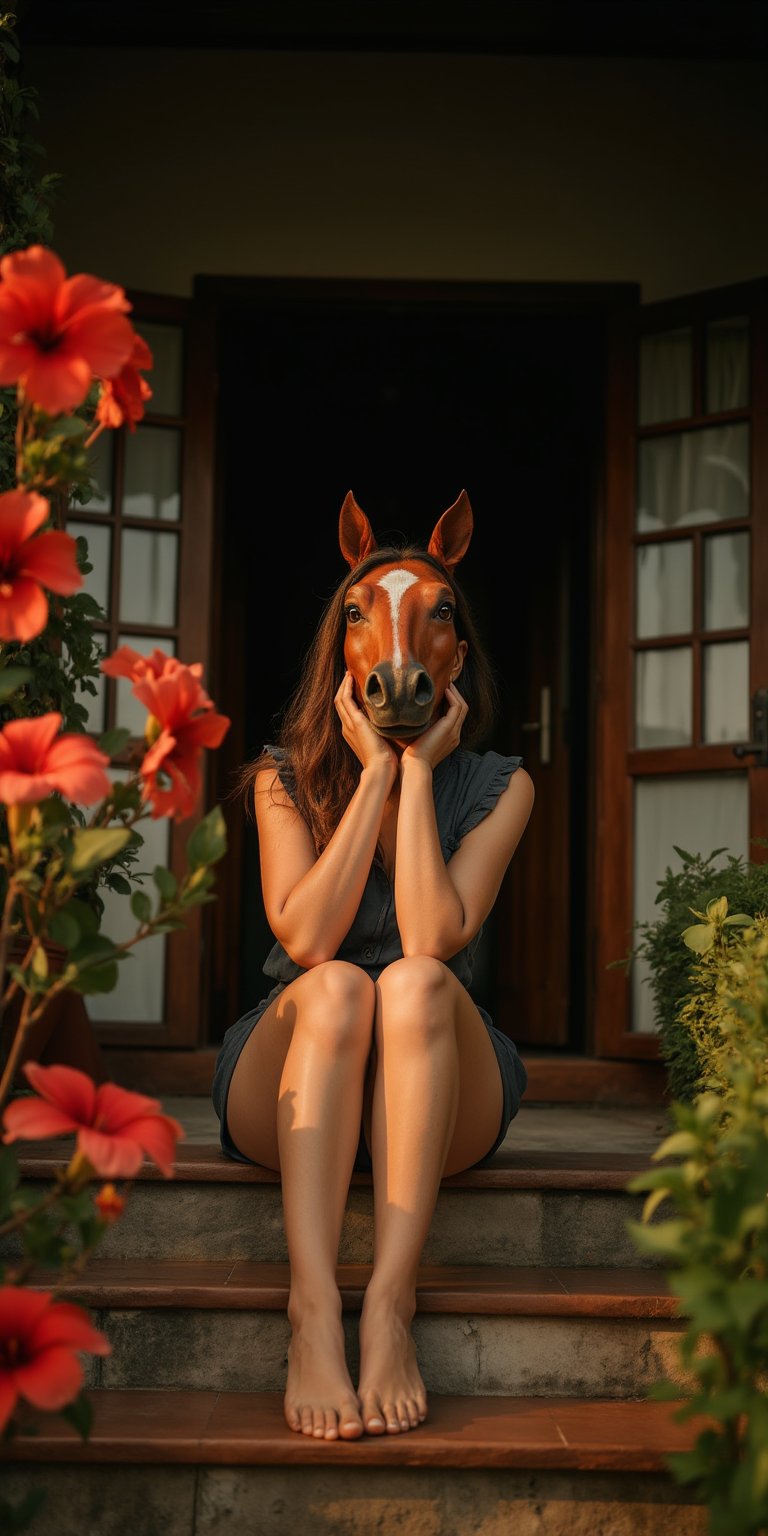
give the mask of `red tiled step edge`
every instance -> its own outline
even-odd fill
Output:
[[[634,1174],[648,1169],[652,1164],[648,1155],[622,1152],[545,1152],[534,1149],[517,1148],[498,1151],[491,1166],[464,1172],[442,1180],[444,1188],[511,1189],[577,1189],[622,1190]],[[280,1184],[279,1173],[256,1165],[239,1163],[225,1156],[218,1143],[198,1144],[181,1142],[177,1148],[173,1177],[180,1181],[217,1183]],[[15,1143],[21,1173],[26,1178],[52,1178],[68,1164],[74,1145],[72,1137],[30,1144]],[[163,1176],[154,1164],[145,1161],[137,1177],[141,1181],[163,1181]],[[351,1181],[353,1186],[371,1186],[371,1174],[354,1173]]]
[[[49,1417],[33,1437],[18,1437],[0,1448],[0,1461],[91,1463],[173,1463],[255,1465],[318,1464],[536,1468],[630,1471],[667,1471],[665,1454],[690,1448],[704,1419],[675,1424],[672,1404],[638,1401],[439,1396],[431,1395],[429,1420],[417,1430],[400,1435],[364,1436],[355,1441],[321,1442],[290,1431],[284,1423],[281,1394],[95,1389],[88,1393],[95,1414],[90,1439],[84,1443],[66,1421]]]
[[[594,1316],[630,1318],[677,1318],[677,1297],[668,1289],[663,1271],[632,1267],[516,1267],[490,1266],[421,1266],[417,1287],[418,1313],[474,1313],[484,1315]],[[290,1272],[287,1263],[255,1261],[157,1261],[92,1258],[84,1275],[67,1281],[57,1289],[93,1308],[182,1308],[286,1310]],[[359,1310],[371,1270],[368,1265],[340,1265],[336,1272],[346,1310]],[[50,1276],[40,1270],[31,1282],[44,1289],[50,1285]]]

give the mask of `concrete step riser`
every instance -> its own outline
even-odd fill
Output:
[[[424,1264],[587,1265],[633,1265],[654,1268],[654,1260],[638,1251],[625,1227],[626,1218],[640,1219],[641,1197],[620,1192],[471,1190],[445,1190],[440,1194],[423,1253]],[[124,1215],[111,1229],[99,1249],[100,1256],[125,1258],[248,1259],[285,1262],[286,1252],[280,1186],[191,1184],[179,1182],[175,1186],[147,1183],[133,1186]],[[339,1255],[341,1263],[371,1263],[373,1230],[371,1191],[361,1188],[350,1190]]]
[[[413,1330],[420,1364],[428,1389],[442,1394],[535,1396],[636,1397],[644,1395],[650,1382],[667,1373],[677,1379],[676,1343],[682,1324],[669,1320],[427,1314],[416,1317]],[[110,1357],[92,1358],[89,1387],[196,1389],[230,1391],[283,1391],[290,1329],[284,1312],[154,1309],[102,1311],[92,1315],[114,1346]],[[355,1379],[358,1365],[358,1316],[345,1313],[348,1363]]]
[[[29,1528],[29,1536],[116,1536],[222,1536],[295,1536],[380,1536],[383,1531],[413,1536],[548,1536],[707,1536],[708,1514],[664,1472],[569,1472],[507,1469],[354,1467],[354,1445],[348,1446],[349,1466],[232,1467],[226,1466],[120,1466],[62,1467],[42,1464],[3,1469],[3,1496],[18,1503],[33,1487],[45,1489],[46,1503]]]

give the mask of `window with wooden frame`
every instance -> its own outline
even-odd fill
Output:
[[[617,318],[611,337],[608,374],[605,493],[596,555],[599,593],[594,804],[595,1038],[597,1054],[644,1057],[659,1055],[647,964],[635,958],[628,970],[608,968],[638,942],[637,925],[659,916],[654,899],[666,868],[682,865],[674,845],[706,857],[715,849],[761,862],[768,851],[753,839],[768,837],[768,751],[763,742],[768,666],[768,366],[766,346],[768,279],[652,305]]]
[[[211,504],[214,376],[205,363],[205,348],[190,300],[133,292],[131,321],[153,351],[153,368],[146,373],[152,391],[143,420],[136,427],[104,432],[93,445],[91,456],[96,492],[86,505],[70,507],[68,531],[86,537],[91,570],[85,585],[104,611],[104,620],[94,625],[105,653],[125,644],[145,654],[156,647],[187,662],[202,662],[205,680],[208,666],[212,513]],[[99,1039],[110,1045],[196,1046],[201,1036],[202,913],[195,908],[182,931],[142,942],[121,965],[117,989],[86,999]],[[184,845],[206,807],[204,791],[194,816],[184,823],[145,819],[138,828],[144,841],[136,867],[150,876],[155,864],[168,865],[179,876],[186,866]],[[96,699],[81,695],[89,710],[89,729],[97,734],[116,725],[130,728],[134,742],[144,734],[146,715],[126,680],[101,678]],[[106,891],[102,930],[115,940],[126,937],[136,929],[127,897]],[[112,768],[117,775],[127,770],[118,758]]]

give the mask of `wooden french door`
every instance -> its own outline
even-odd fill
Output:
[[[104,614],[94,625],[105,653],[124,643],[143,653],[157,647],[188,662],[201,662],[207,679],[210,636],[214,371],[210,368],[205,317],[189,300],[133,291],[131,320],[153,352],[154,366],[147,376],[152,390],[144,418],[135,430],[105,431],[91,449],[96,492],[86,504],[70,506],[68,531],[86,537],[92,570],[85,583]],[[96,1033],[104,1046],[196,1046],[201,1038],[202,912],[195,908],[181,931],[144,942],[121,968],[117,989],[85,999]],[[185,844],[196,821],[207,807],[204,787],[194,816],[180,825],[146,819],[138,827],[144,841],[137,867],[150,877],[154,865],[168,865],[179,876],[186,867]],[[100,678],[95,697],[82,696],[89,709],[88,729],[98,735],[116,725],[131,728],[135,739],[143,734],[146,716],[126,681]],[[126,896],[106,890],[102,931],[118,941],[136,930]],[[118,776],[123,765],[118,757],[112,767]]]
[[[605,480],[595,553],[597,612],[593,870],[595,1054],[608,1057],[651,1058],[660,1056],[645,963],[615,966],[638,941],[638,923],[654,920],[658,879],[681,864],[674,845],[707,857],[715,847],[758,863],[768,850],[753,839],[768,837],[768,758],[764,726],[768,662],[768,278],[620,313],[609,331]]]

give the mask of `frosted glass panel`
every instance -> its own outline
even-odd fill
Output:
[[[168,533],[155,533],[143,530],[125,529],[122,534],[120,584],[120,619],[129,623],[171,626],[176,623],[176,600],[178,547],[176,535]]]
[[[704,629],[718,629],[746,627],[749,623],[749,531],[726,533],[708,536],[704,540]]]
[[[659,883],[668,865],[674,872],[683,866],[674,845],[706,858],[713,849],[723,847],[726,851],[715,862],[715,871],[725,865],[728,854],[748,858],[749,818],[747,774],[729,773],[651,777],[634,782],[634,921],[652,923],[662,915],[655,903]],[[632,1030],[644,1033],[655,1033],[653,998],[649,980],[650,968],[645,960],[635,959],[632,963]],[[707,899],[719,895],[716,880]],[[643,936],[636,932],[635,943]]]
[[[703,647],[703,738],[705,742],[749,741],[749,642],[745,641],[709,644]]]
[[[640,349],[639,406],[639,425],[658,422],[679,420],[692,415],[692,350],[690,329],[686,328],[647,336],[642,339]]]
[[[687,633],[692,629],[692,540],[685,540],[638,546],[636,551],[637,569],[637,601],[636,632],[638,638]]]
[[[745,424],[733,425],[646,439],[639,444],[637,526],[639,532],[745,517],[749,515],[749,427]]]
[[[178,521],[180,514],[180,433],[174,429],[138,427],[135,433],[126,437],[125,478],[123,512],[125,517],[150,518],[166,521]]]
[[[118,963],[118,985],[111,993],[86,996],[85,1001],[91,1019],[103,1023],[124,1023],[159,1024],[163,1022],[166,949],[166,936],[160,935],[137,944],[128,957]],[[144,839],[135,867],[138,873],[146,871],[148,876],[142,886],[155,906],[157,894],[151,878],[151,871],[157,864],[168,865],[170,825],[167,819],[152,820],[148,818],[139,823],[137,830]],[[131,911],[129,897],[100,888],[105,904],[100,931],[114,941],[121,942],[133,936],[139,924]],[[114,779],[126,776],[113,770]]]
[[[639,748],[665,747],[690,744],[692,740],[692,653],[690,647],[672,647],[638,652],[635,659],[635,745]]]
[[[152,391],[152,397],[147,403],[147,411],[154,414],[169,415],[182,415],[182,362],[183,334],[180,327],[166,324],[141,321],[135,324],[135,329],[144,337],[153,354],[153,367],[143,373]]]
[[[749,322],[747,317],[734,317],[710,322],[707,327],[706,362],[706,411],[711,412],[737,409],[749,405]]]
[[[143,736],[146,727],[147,709],[133,694],[130,681],[124,677],[116,680],[116,725],[120,727],[130,729],[134,736]],[[119,635],[118,645],[126,645],[143,655],[148,655],[155,649],[160,649],[167,655],[175,655],[175,640],[171,638],[161,638],[130,635]]]
[[[104,431],[88,451],[87,456],[92,478],[93,494],[90,500],[84,504],[89,512],[110,512],[112,504],[111,488],[112,482],[113,447],[114,437],[112,431]]]
[[[108,614],[110,571],[111,528],[95,523],[82,523],[69,519],[67,523],[67,530],[74,539],[82,536],[86,538],[88,549],[88,559],[94,570],[85,575],[82,590],[92,595],[104,612]]]

